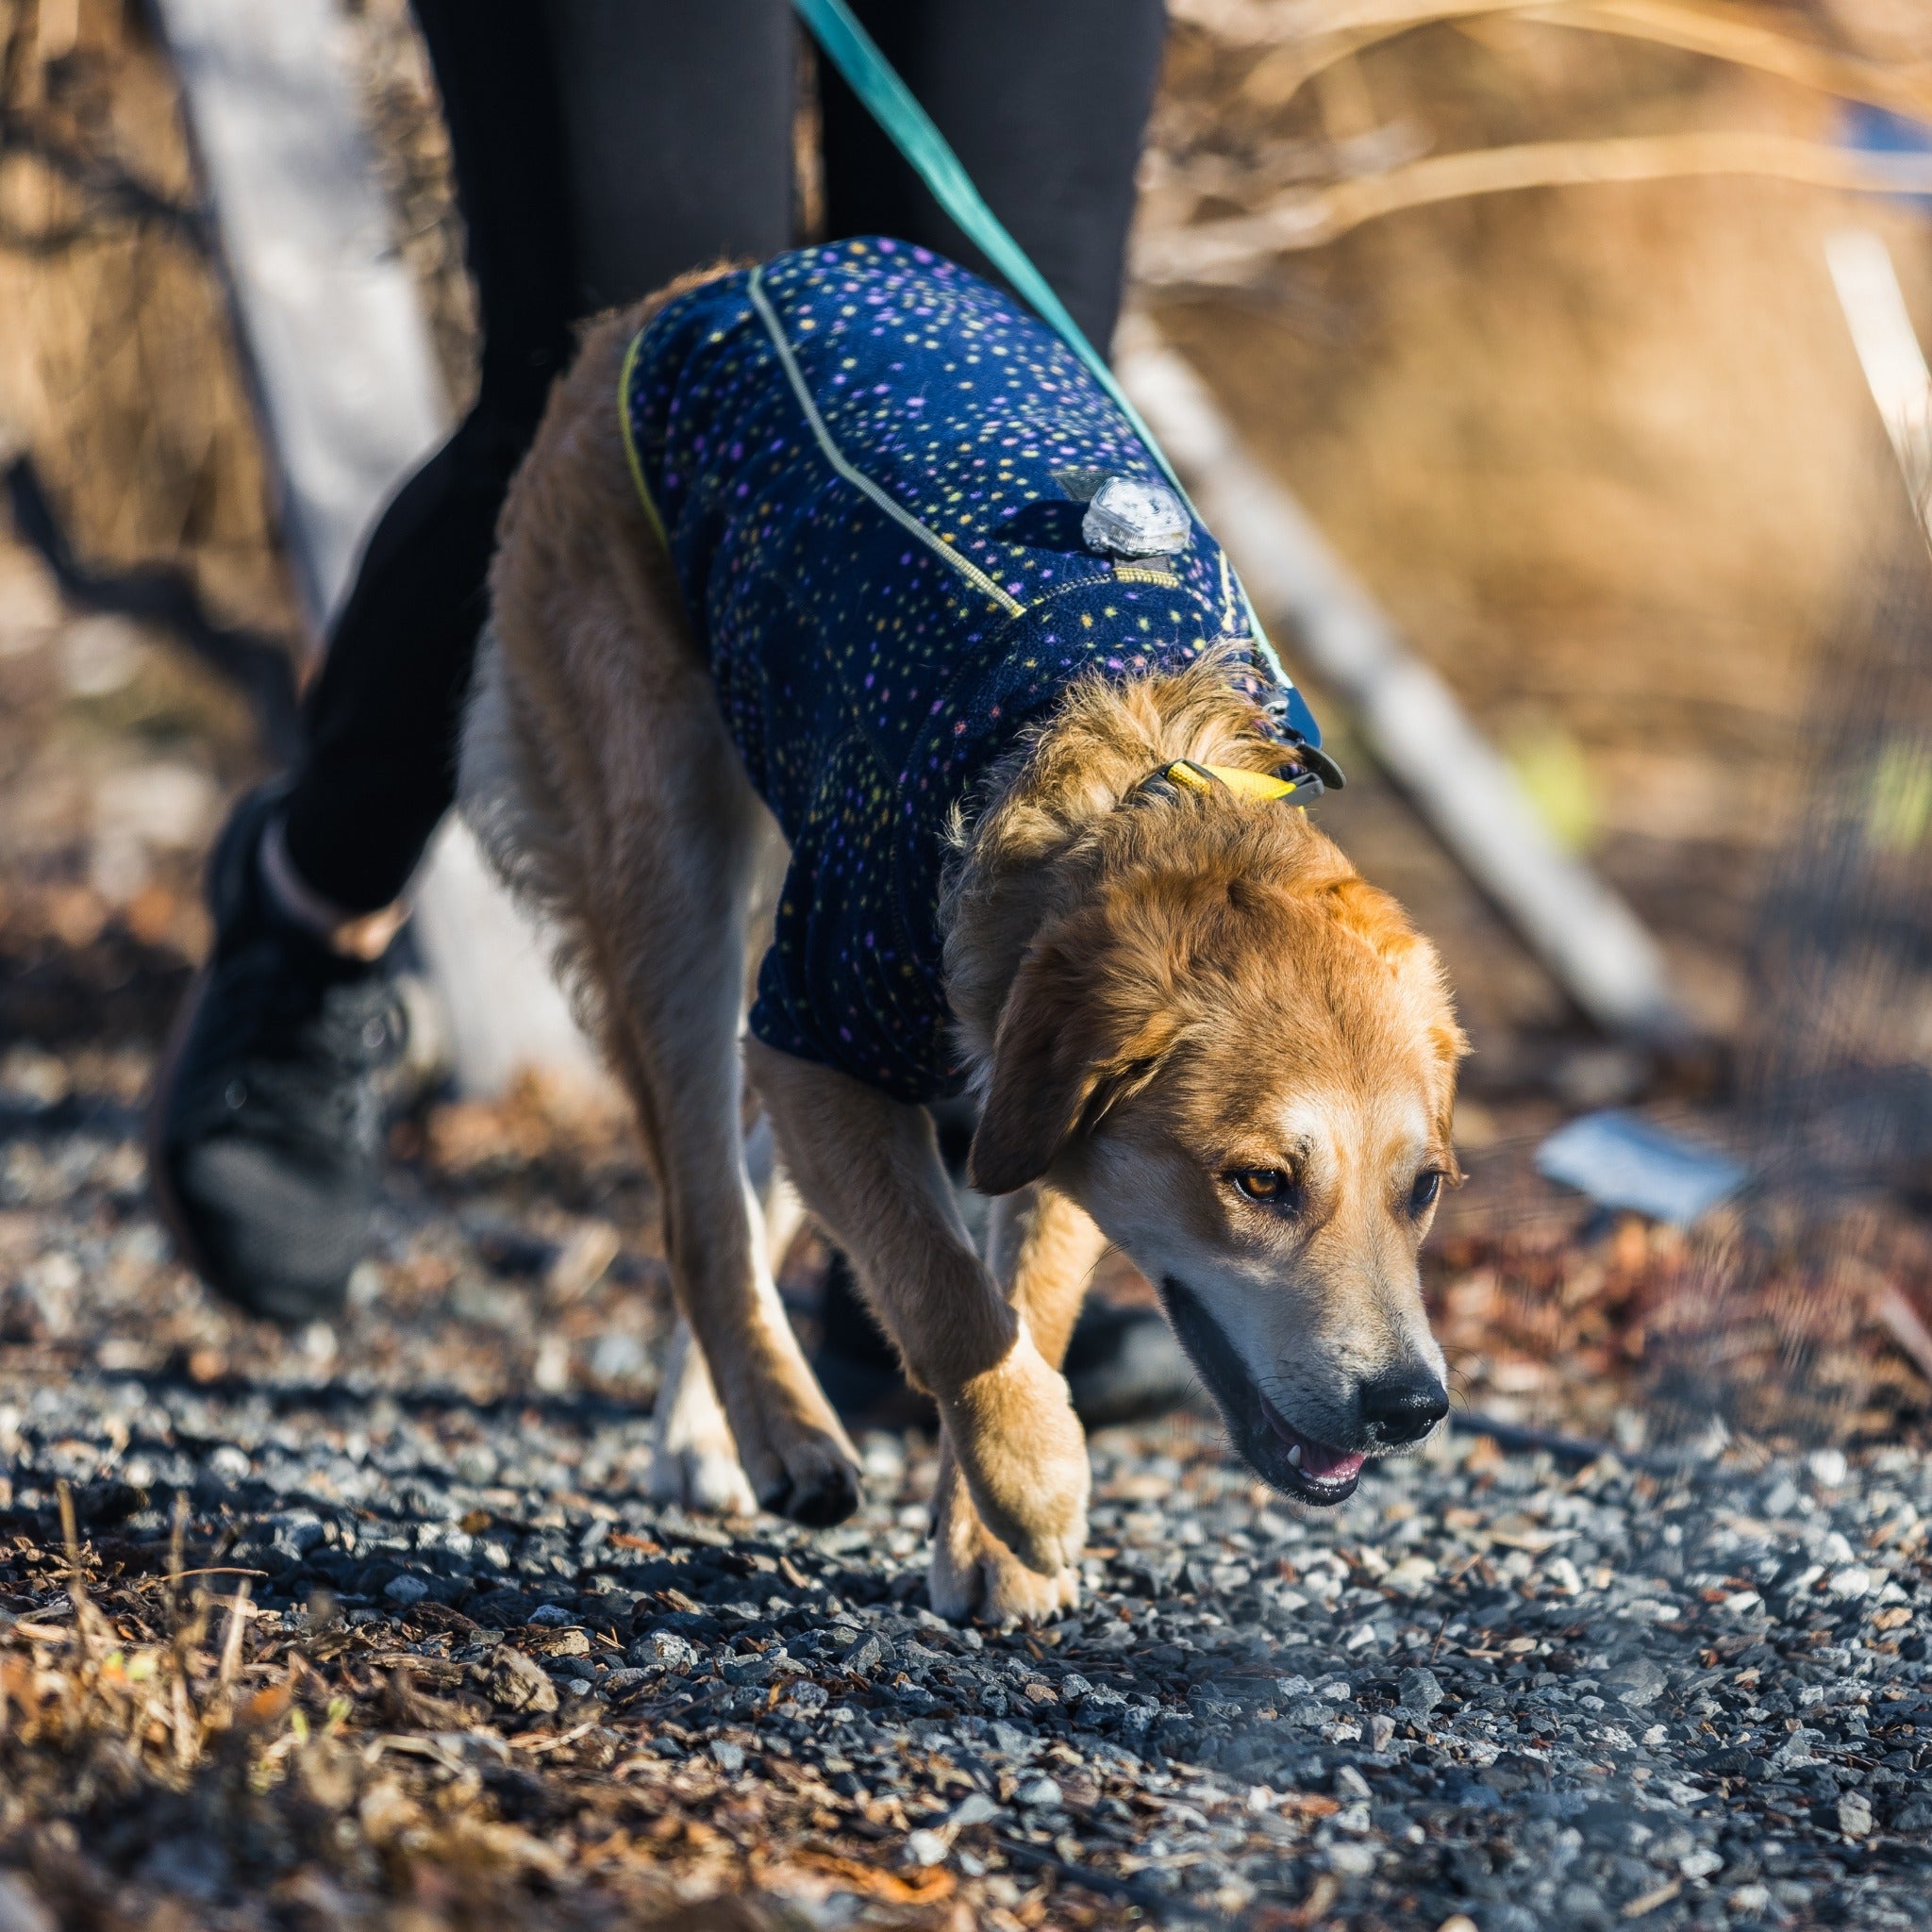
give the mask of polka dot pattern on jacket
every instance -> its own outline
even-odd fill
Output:
[[[792,849],[773,943],[760,968],[752,1030],[774,1048],[832,1066],[907,1102],[957,1092],[961,1077],[945,996],[937,910],[950,810],[1072,681],[1096,673],[1124,681],[1189,666],[1215,642],[1247,636],[1238,591],[1217,543],[1197,523],[1179,554],[1123,560],[1097,554],[1083,540],[1084,493],[1100,475],[1160,480],[1158,464],[1097,383],[1051,331],[990,284],[929,251],[878,238],[802,250],[693,289],[662,308],[629,349],[620,400],[640,487],[670,549],[687,613],[708,653],[721,707],[755,787],[774,813]],[[1296,692],[1289,721],[1312,741],[1319,737]]]

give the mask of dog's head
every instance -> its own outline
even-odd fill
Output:
[[[1131,855],[1035,938],[1001,1010],[971,1169],[976,1187],[999,1194],[1043,1177],[1071,1193],[1158,1287],[1172,1320],[1249,1464],[1277,1488],[1314,1504],[1338,1503],[1352,1493],[1365,1459],[1423,1439],[1447,1411],[1442,1355],[1427,1328],[1416,1260],[1441,1187],[1457,1177],[1450,1136],[1457,1063],[1464,1048],[1435,955],[1391,898],[1362,881],[1325,838],[1286,808],[1192,801],[1137,817]]]

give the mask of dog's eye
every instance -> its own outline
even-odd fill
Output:
[[[1408,1208],[1411,1215],[1419,1217],[1427,1211],[1437,1201],[1443,1176],[1440,1170],[1426,1170],[1418,1175],[1412,1185],[1408,1200]]]
[[[1233,1171],[1226,1177],[1239,1192],[1252,1202],[1277,1208],[1291,1209],[1297,1205],[1299,1191],[1291,1175],[1279,1169],[1256,1168]]]

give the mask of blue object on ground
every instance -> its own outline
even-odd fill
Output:
[[[1545,1178],[1578,1190],[1604,1208],[1629,1210],[1685,1228],[1740,1189],[1748,1175],[1741,1163],[1626,1112],[1612,1110],[1580,1116],[1550,1135],[1537,1151],[1536,1167]]]

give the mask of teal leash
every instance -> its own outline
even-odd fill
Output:
[[[1052,326],[1095,378],[1152,454],[1197,524],[1203,521],[1163,449],[1108,365],[1036,266],[984,200],[961,162],[917,99],[852,12],[846,0],[792,0],[793,7],[820,47],[946,213],[1013,288]],[[1238,572],[1234,579],[1256,647],[1271,675],[1286,690],[1293,688],[1262,626]]]

